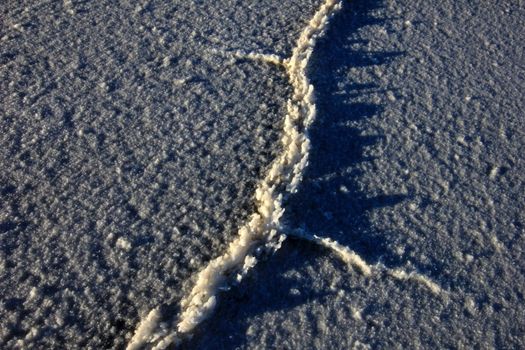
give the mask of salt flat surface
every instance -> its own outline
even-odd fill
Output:
[[[3,348],[124,348],[147,313],[159,305],[164,319],[172,320],[197,273],[213,258],[221,255],[253,209],[254,188],[280,151],[279,139],[291,89],[283,70],[266,63],[234,59],[220,52],[241,50],[289,56],[297,37],[322,1],[158,1],[143,2],[19,1],[0,4],[0,197],[0,342]],[[425,348],[446,347],[517,348],[525,346],[524,277],[524,115],[524,7],[518,3],[386,1],[346,1],[324,37],[316,46],[307,72],[316,92],[318,115],[312,127],[310,163],[298,192],[286,203],[285,224],[333,239],[357,252],[369,263],[422,273],[447,292],[436,296],[418,282],[396,279],[384,274],[364,276],[342,264],[331,252],[300,240],[290,238],[274,255],[259,263],[238,286],[220,296],[217,310],[180,347],[189,349],[246,348]]]
[[[313,149],[302,187],[287,208],[289,224],[334,239],[354,249],[369,262],[382,261],[386,266],[418,270],[448,291],[444,297],[434,295],[417,283],[396,281],[387,276],[366,277],[346,267],[329,252],[306,243],[288,240],[277,254],[254,271],[243,286],[232,291],[216,312],[219,316],[205,324],[187,348],[211,349],[215,347],[256,349],[273,348],[373,348],[520,348],[524,346],[523,298],[525,282],[523,272],[524,231],[523,168],[524,97],[523,37],[520,23],[524,23],[524,6],[499,3],[485,3],[390,1],[358,1],[346,6],[316,49],[310,73],[318,95],[319,114],[311,132]]]
[[[224,2],[220,4],[151,2],[140,4],[31,1],[2,3],[1,132],[1,245],[2,343],[9,347],[28,343],[36,346],[123,347],[130,338],[142,315],[156,305],[177,305],[187,282],[212,256],[219,255],[251,208],[254,186],[274,156],[289,89],[280,71],[267,65],[236,62],[211,52],[249,45],[266,48],[260,40],[273,43],[284,51],[290,44],[288,34],[269,26],[253,26],[253,32],[233,24],[221,28],[223,16],[235,22],[258,16],[288,30],[293,37],[312,8],[296,5],[280,11],[277,2],[254,2],[253,6]]]

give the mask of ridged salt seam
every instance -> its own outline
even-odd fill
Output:
[[[330,16],[341,8],[341,0],[327,0],[315,14],[301,34],[289,60],[281,60],[278,56],[249,53],[243,56],[256,60],[263,60],[271,63],[282,64],[286,70],[293,89],[293,97],[288,101],[282,140],[283,153],[274,161],[267,175],[258,185],[255,193],[257,212],[253,214],[249,222],[240,228],[238,238],[230,244],[226,253],[210,262],[206,268],[199,273],[196,284],[190,294],[182,302],[182,313],[177,327],[178,333],[186,333],[190,331],[210,314],[215,306],[217,292],[228,283],[228,275],[236,270],[238,281],[257,262],[253,255],[255,248],[260,247],[271,250],[278,249],[285,236],[279,234],[282,211],[283,194],[295,192],[300,181],[307,162],[310,146],[310,142],[305,132],[301,133],[300,129],[306,130],[315,117],[316,111],[313,94],[314,90],[306,75],[306,69],[317,38],[324,33]]]
[[[211,261],[198,275],[195,285],[189,295],[182,300],[181,307],[182,312],[177,324],[177,330],[173,332],[158,330],[160,314],[158,309],[152,310],[146,319],[142,321],[128,346],[129,350],[139,348],[149,343],[156,349],[162,349],[172,344],[177,344],[181,335],[189,332],[210,315],[216,304],[216,294],[228,285],[230,279],[240,280],[256,262],[254,255],[257,247],[272,250],[278,249],[286,236],[279,234],[280,222],[283,213],[282,204],[284,194],[296,191],[308,158],[310,143],[305,131],[314,119],[316,112],[313,96],[313,88],[306,75],[306,69],[317,38],[324,33],[330,16],[341,8],[341,0],[327,0],[315,14],[301,34],[290,58],[285,60],[275,55],[266,55],[255,53],[242,55],[249,59],[260,60],[284,66],[293,89],[293,97],[288,101],[283,133],[281,140],[283,152],[273,163],[266,177],[258,184],[255,195],[257,211],[251,215],[250,221],[239,229],[238,237],[231,243],[223,255]]]
[[[161,315],[158,308],[152,310],[140,324],[134,336],[128,345],[127,350],[139,349],[147,345],[153,349],[164,349],[170,345],[177,345],[183,335],[190,332],[213,312],[217,302],[217,294],[222,290],[228,289],[231,284],[240,281],[257,262],[256,256],[262,251],[274,251],[278,249],[285,238],[280,222],[284,211],[282,207],[283,201],[290,194],[296,192],[309,157],[310,141],[307,132],[316,115],[316,108],[314,100],[314,89],[306,75],[306,70],[317,39],[324,34],[331,16],[342,8],[342,0],[327,0],[320,7],[301,34],[290,58],[284,59],[276,55],[237,51],[229,54],[234,58],[239,58],[265,62],[283,67],[286,71],[293,90],[292,98],[288,101],[282,137],[282,152],[272,164],[266,177],[260,181],[256,189],[256,212],[252,214],[248,222],[239,229],[237,238],[230,243],[226,252],[210,262],[197,276],[195,285],[189,294],[181,302],[181,314],[176,324],[176,331],[158,325]],[[286,233],[323,246],[331,250],[345,262],[356,268],[365,275],[369,275],[375,270],[384,270],[380,265],[370,266],[358,254],[330,239],[307,234],[297,229]],[[425,277],[416,273],[407,273],[401,270],[396,270],[388,272],[392,277],[402,280],[415,280],[427,285],[431,290],[440,291],[439,287]]]

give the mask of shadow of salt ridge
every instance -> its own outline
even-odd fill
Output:
[[[351,67],[384,66],[403,53],[397,52],[367,52],[365,48],[368,42],[359,38],[358,30],[367,26],[384,23],[390,19],[374,18],[371,12],[382,5],[382,1],[355,1],[345,4],[342,11],[332,21],[324,38],[318,42],[310,62],[309,77],[315,88],[318,114],[316,120],[310,129],[311,149],[309,163],[298,191],[287,202],[284,223],[291,228],[303,227],[310,233],[334,239],[356,251],[369,262],[375,263],[380,258],[394,265],[402,264],[388,254],[385,232],[375,232],[367,217],[370,212],[379,208],[395,205],[408,198],[403,194],[369,196],[360,189],[357,181],[362,173],[358,164],[374,160],[364,154],[367,148],[381,146],[383,135],[363,136],[357,124],[373,116],[381,118],[383,106],[373,102],[370,95],[379,90],[374,81],[363,83],[354,83],[348,73]],[[252,341],[259,345],[260,339],[250,339],[250,325],[265,313],[286,311],[307,303],[321,304],[335,293],[329,289],[329,277],[313,285],[308,277],[314,275],[322,266],[316,260],[330,252],[309,243],[289,238],[275,255],[259,263],[242,283],[221,296],[217,309],[212,317],[197,328],[192,339],[187,340],[183,345],[183,349],[225,349],[246,348]]]
[[[334,18],[324,39],[319,41],[311,58],[308,75],[316,93],[317,118],[309,131],[312,148],[309,157],[309,163],[297,193],[292,196],[287,204],[284,222],[291,228],[301,227],[311,234],[334,239],[356,251],[369,262],[374,262],[388,253],[385,232],[377,232],[368,221],[368,214],[374,210],[395,205],[408,198],[403,193],[371,195],[363,190],[358,181],[363,172],[363,164],[374,161],[375,157],[366,154],[383,147],[385,135],[362,135],[362,126],[369,117],[382,118],[383,107],[372,95],[386,93],[368,75],[365,82],[351,75],[350,68],[364,69],[386,65],[403,54],[402,52],[368,51],[368,41],[360,38],[359,28],[383,24],[390,19],[375,18],[371,12],[380,5],[382,1],[358,2],[344,8],[341,14]],[[367,176],[373,175],[373,171],[367,170]]]

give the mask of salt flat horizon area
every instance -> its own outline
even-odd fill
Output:
[[[293,0],[149,1],[14,0],[0,3],[0,349],[346,349],[525,348],[525,175],[525,54],[525,5],[520,1]]]

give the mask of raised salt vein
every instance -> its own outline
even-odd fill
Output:
[[[290,58],[284,59],[278,55],[239,51],[227,51],[212,50],[218,54],[228,55],[234,59],[247,59],[277,65],[285,69],[293,89],[293,95],[288,102],[281,142],[283,151],[272,164],[265,178],[260,181],[255,191],[256,209],[246,224],[239,228],[237,238],[230,243],[226,252],[213,260],[196,276],[196,282],[190,293],[181,302],[181,313],[173,329],[159,324],[160,317],[158,309],[154,309],[139,326],[127,349],[138,349],[148,344],[154,349],[163,349],[170,345],[179,343],[182,335],[189,333],[212,313],[217,303],[217,294],[222,290],[228,289],[228,285],[239,282],[256,263],[258,254],[278,250],[286,236],[280,223],[284,210],[281,205],[289,194],[296,192],[308,160],[310,145],[308,130],[316,115],[313,87],[306,76],[306,70],[317,39],[324,34],[331,16],[341,9],[342,0],[326,0],[320,7],[301,34]],[[383,269],[378,265],[370,266],[356,253],[335,241],[293,230],[288,233],[329,249],[345,262],[367,275]],[[433,282],[419,274],[387,269],[392,277],[402,280],[415,280],[421,282],[434,291],[439,292],[440,288]]]

